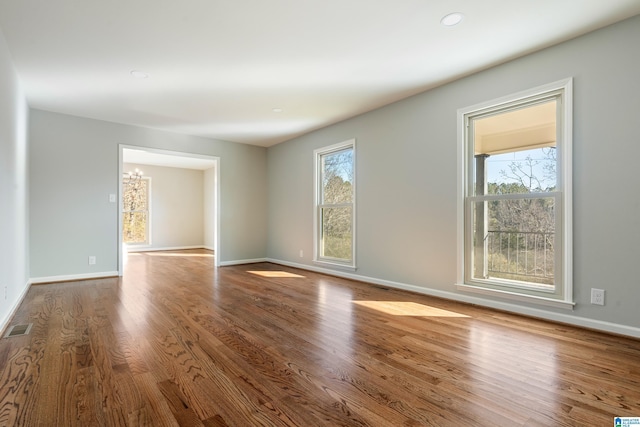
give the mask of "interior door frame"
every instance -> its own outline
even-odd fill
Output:
[[[212,160],[214,164],[214,215],[214,264],[216,268],[220,266],[220,215],[221,206],[220,203],[220,158],[215,156],[161,149],[156,148],[123,144],[119,144],[118,153],[118,189],[117,200],[118,210],[117,233],[118,275],[123,277],[124,253],[122,241],[122,225],[123,217],[122,212],[123,208],[122,195],[123,190],[122,177],[124,173],[123,160],[124,150],[127,149],[143,151],[178,157],[188,157]]]

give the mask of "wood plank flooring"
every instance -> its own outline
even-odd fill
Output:
[[[614,416],[640,416],[640,341],[570,327],[266,263],[214,269],[212,254],[204,250],[129,254],[124,277],[33,286],[11,324],[34,322],[29,336],[0,339],[0,426],[495,426],[612,426]]]

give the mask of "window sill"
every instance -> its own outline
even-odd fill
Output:
[[[331,262],[327,261],[319,260],[314,260],[313,263],[319,266],[321,266],[327,268],[337,269],[347,271],[351,271],[355,272],[358,268],[354,265],[350,265]]]
[[[563,309],[574,310],[575,302],[565,300],[561,300],[532,295],[528,295],[512,291],[492,289],[493,288],[487,288],[476,285],[460,284],[456,284],[456,288],[460,291],[492,296],[510,300],[517,301]]]

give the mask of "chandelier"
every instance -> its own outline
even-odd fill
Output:
[[[143,171],[142,171],[137,168],[136,167],[135,171],[128,171],[130,172],[124,174],[124,178],[125,184],[131,185],[135,185],[141,181],[143,175]]]

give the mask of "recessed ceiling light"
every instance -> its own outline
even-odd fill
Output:
[[[129,73],[133,76],[133,77],[141,79],[144,79],[149,77],[149,74],[146,73],[141,71],[134,70]]]
[[[283,109],[281,108],[274,108],[272,111],[275,113],[282,113],[283,111]]]
[[[456,13],[451,13],[443,17],[440,22],[444,26],[448,26],[448,27],[457,25],[458,24],[464,19],[464,15],[462,13],[454,12]]]

